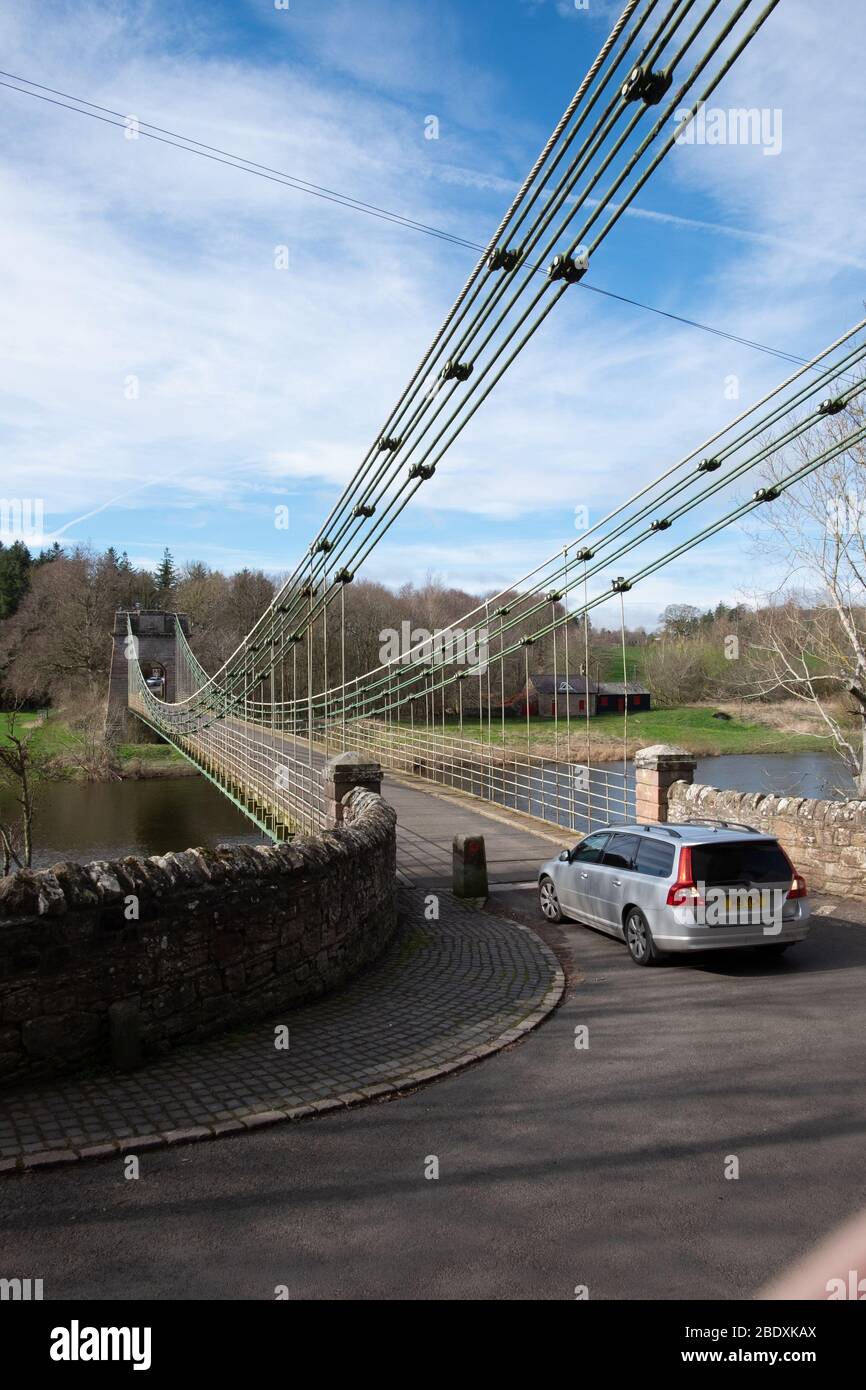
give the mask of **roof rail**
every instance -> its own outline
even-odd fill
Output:
[[[659,824],[649,824],[638,827],[646,832],[665,833],[675,838],[681,839],[682,836],[680,832],[667,825]]]
[[[700,816],[692,816],[689,821],[690,824],[707,824],[718,828],[742,830],[758,834],[762,833],[754,827],[744,823],[727,821],[715,818]]]

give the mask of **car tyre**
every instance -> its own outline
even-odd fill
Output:
[[[632,961],[639,966],[651,966],[659,960],[659,953],[652,936],[651,930],[643,913],[637,907],[630,907],[626,915],[624,926],[625,939]]]
[[[539,883],[539,903],[542,914],[548,922],[559,922],[563,921],[563,916],[554,884],[550,878],[545,876]]]

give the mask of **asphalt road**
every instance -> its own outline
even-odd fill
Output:
[[[121,1160],[10,1179],[0,1186],[0,1275],[43,1278],[46,1298],[273,1298],[276,1285],[286,1285],[292,1298],[571,1299],[576,1285],[587,1285],[592,1299],[738,1298],[750,1295],[783,1265],[866,1202],[863,1089],[866,1072],[866,924],[819,917],[812,938],[774,966],[747,952],[638,970],[616,942],[572,924],[557,933],[573,978],[563,1006],[529,1039],[465,1072],[400,1099],[258,1134],[143,1155],[139,1180],[124,1180]],[[575,1027],[589,1026],[589,1049],[574,1048]],[[739,1179],[723,1176],[731,1155],[739,1160]],[[424,1177],[431,1155],[439,1160],[439,1179]],[[510,895],[518,910],[533,911],[527,895]]]

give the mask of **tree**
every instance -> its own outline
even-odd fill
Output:
[[[28,548],[21,541],[17,541],[5,548],[0,541],[0,619],[8,618],[16,612],[29,587],[32,559]]]
[[[178,577],[170,551],[167,546],[164,551],[164,555],[153,576],[157,591],[159,603],[168,603],[172,598],[178,582]]]
[[[52,759],[34,752],[31,741],[36,727],[35,722],[29,730],[19,729],[17,710],[9,714],[6,730],[0,737],[0,782],[10,785],[19,808],[18,823],[0,824],[0,853],[2,853],[3,875],[8,874],[13,865],[17,868],[30,868],[32,863],[35,783],[39,774],[48,771]]]
[[[63,556],[63,549],[59,543],[55,540],[49,549],[40,551],[38,555],[32,562],[33,568],[37,568]]]
[[[103,562],[103,558],[84,548],[77,548],[70,553],[33,570],[30,588],[13,617],[3,624],[0,636],[0,664],[6,668],[5,681],[17,697],[38,699],[104,697],[112,652],[111,635],[116,608],[124,606],[125,589],[141,576],[123,574]]]
[[[846,448],[762,509],[761,518],[767,525],[762,547],[765,554],[767,534],[785,567],[784,576],[763,616],[761,631],[747,647],[747,683],[753,698],[782,693],[812,705],[820,714],[835,749],[854,778],[860,795],[866,798],[866,449],[862,442]],[[770,459],[764,474],[770,486],[779,482],[796,467],[843,440],[853,429],[866,423],[864,409],[851,402],[842,413],[831,417]]]
[[[660,616],[660,621],[662,629],[665,634],[675,638],[683,638],[695,629],[701,618],[700,609],[688,604],[680,603],[668,605]]]

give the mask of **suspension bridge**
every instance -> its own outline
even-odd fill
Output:
[[[640,583],[773,502],[815,470],[861,442],[866,432],[854,407],[863,391],[863,320],[808,361],[777,351],[792,370],[783,382],[534,568],[429,639],[363,673],[346,669],[346,595],[353,580],[564,295],[575,293],[625,211],[780,2],[696,5],[695,0],[629,0],[390,414],[324,522],[254,626],[217,673],[205,672],[181,623],[174,622],[174,687],[171,700],[148,685],[131,616],[126,634],[129,709],[198,766],[268,837],[278,840],[328,824],[322,771],[334,755],[348,752],[403,779],[404,809],[425,783],[577,832],[633,817],[633,793],[628,764],[628,701],[623,702],[623,763],[601,767],[593,761],[589,698],[581,719],[569,697],[554,704],[552,756],[535,751],[527,704],[525,736],[505,718],[508,697],[532,673],[534,652],[543,644],[566,691],[589,689],[589,615],[602,604],[618,604],[624,643],[626,595]],[[769,464],[775,465],[772,485],[756,485]],[[467,657],[466,632],[483,636]]]

